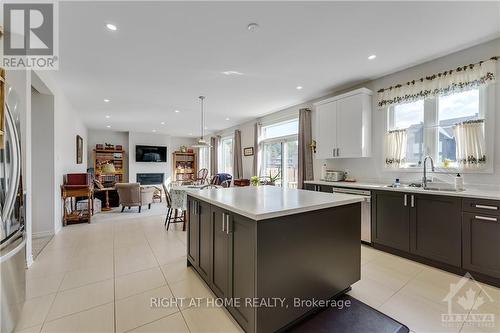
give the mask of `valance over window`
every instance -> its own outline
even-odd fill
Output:
[[[382,89],[378,91],[378,108],[384,108],[393,105],[412,102],[435,96],[447,95],[476,88],[495,82],[496,78],[496,67],[498,57],[494,57],[488,60],[460,67],[456,69],[447,71],[416,80]]]

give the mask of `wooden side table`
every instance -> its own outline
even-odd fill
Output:
[[[91,219],[93,207],[93,186],[66,185],[61,185],[61,195],[63,206],[63,226],[67,226],[68,222],[73,222],[77,223],[82,222],[86,222],[91,223]],[[73,202],[73,198],[77,197],[87,197],[88,201],[87,208],[88,209],[79,211],[74,207]],[[69,213],[66,208],[66,203],[67,199],[71,199],[71,210]]]
[[[109,191],[115,190],[115,188],[113,187],[105,187],[101,188],[97,188],[96,191],[101,192],[105,192],[105,203],[104,207],[101,207],[101,211],[105,212],[107,211],[111,211],[112,209],[109,204]]]

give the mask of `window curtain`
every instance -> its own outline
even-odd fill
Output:
[[[456,155],[458,166],[465,168],[474,168],[483,166],[486,162],[486,153],[484,127],[484,120],[472,120],[457,124],[453,128],[456,144]]]
[[[262,124],[258,122],[257,121],[254,125],[254,146],[253,167],[253,175],[255,176],[259,176],[260,174],[260,162],[261,144],[260,144],[262,129]]]
[[[210,137],[211,148],[210,155],[210,170],[212,175],[216,175],[218,172],[218,152],[220,141],[220,136]]]
[[[378,91],[378,108],[382,109],[392,105],[412,102],[435,96],[442,96],[460,92],[480,87],[495,82],[496,78],[496,72],[497,56],[488,60],[460,67],[453,70],[450,70],[408,82],[404,84],[398,84]]]
[[[234,134],[233,149],[233,179],[238,179],[243,178],[242,154],[241,139],[241,131],[239,130],[235,130]]]
[[[406,158],[407,137],[407,133],[406,128],[402,130],[398,130],[390,131],[385,135],[385,163],[386,167],[390,167],[397,168],[401,166],[405,162]]]
[[[298,181],[297,188],[302,189],[304,186],[304,180],[313,180],[313,159],[311,146],[312,142],[312,132],[311,109],[299,109],[299,121],[298,144]]]

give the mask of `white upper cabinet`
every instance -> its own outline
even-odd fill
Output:
[[[318,102],[314,104],[316,115],[316,133],[315,138],[317,146],[315,158],[322,159],[370,157],[371,153],[371,133],[372,91],[362,88]]]

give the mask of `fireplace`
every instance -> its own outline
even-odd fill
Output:
[[[136,181],[142,185],[158,185],[163,183],[164,181],[164,173],[137,173],[136,176]]]

